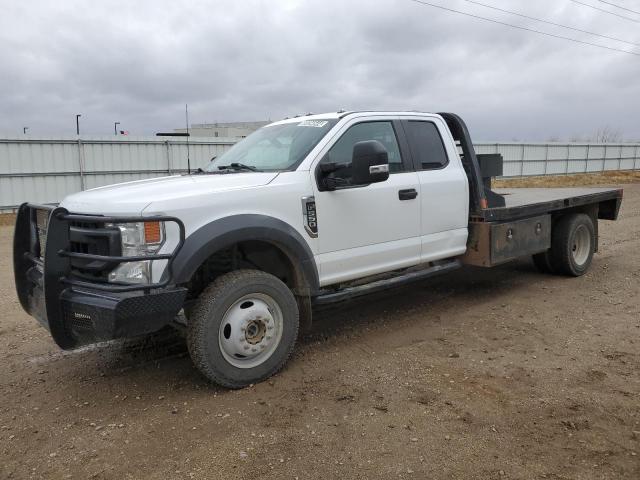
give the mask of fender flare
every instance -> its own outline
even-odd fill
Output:
[[[293,264],[300,267],[307,285],[308,296],[316,296],[319,290],[319,277],[313,254],[304,238],[290,225],[283,221],[273,217],[255,214],[239,214],[215,220],[201,227],[189,235],[172,263],[172,276],[175,284],[187,283],[206,259],[216,252],[241,241],[256,240],[270,243],[279,248],[289,257]]]

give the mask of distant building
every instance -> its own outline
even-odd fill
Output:
[[[190,136],[197,137],[213,137],[236,138],[243,138],[258,129],[270,123],[270,121],[254,121],[252,122],[239,122],[196,124],[192,124],[189,130]],[[181,133],[186,133],[186,128],[174,129],[174,132]]]

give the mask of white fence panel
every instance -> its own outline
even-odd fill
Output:
[[[153,137],[97,137],[35,138],[25,138],[0,139],[0,210],[12,210],[25,201],[43,203],[59,201],[70,193],[106,185],[154,177],[183,173],[187,171],[187,151],[192,170],[206,165],[212,157],[221,155],[232,146],[235,140],[221,138],[189,139],[174,137],[167,138]]]
[[[542,166],[542,171],[539,170],[533,175],[558,174],[564,173],[566,169],[568,150],[567,145],[540,145],[538,148],[538,153],[543,165]]]
[[[620,164],[618,170],[630,170],[634,169],[634,163],[636,159],[637,153],[637,147],[632,145],[628,146],[621,146],[621,159]]]
[[[604,170],[605,160],[605,154],[606,146],[602,145],[593,145],[590,150],[590,155],[588,159],[587,165],[586,172],[598,172]]]
[[[504,176],[520,176],[524,174],[524,165],[523,160],[525,156],[525,145],[517,144],[501,144],[497,146],[497,153],[502,154],[504,161],[503,170]]]
[[[584,173],[587,166],[589,156],[591,152],[589,145],[571,145],[568,147],[568,159],[566,163],[566,168],[561,173],[566,173],[570,172],[577,173]],[[547,172],[551,174],[551,171]]]
[[[619,146],[605,146],[604,161],[604,170],[617,170],[619,155]]]

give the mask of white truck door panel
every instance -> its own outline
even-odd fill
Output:
[[[468,185],[466,176],[457,151],[445,125],[437,119],[432,120],[404,120],[403,125],[420,182],[421,222],[421,242],[422,246],[421,261],[426,262],[462,254],[466,249],[468,213]]]
[[[389,154],[390,176],[386,181],[363,186],[339,188],[333,191],[320,191],[314,177],[316,207],[318,224],[318,254],[316,258],[319,269],[321,285],[327,285],[420,263],[421,244],[420,235],[420,198],[400,200],[399,190],[414,189],[419,192],[419,178],[417,172],[407,171],[406,162],[401,156],[392,121],[387,119],[373,121],[358,119],[347,125],[322,158],[322,162],[350,164],[353,143],[365,140],[378,140],[384,144]],[[348,183],[349,171],[345,169],[344,177]],[[315,177],[316,162],[310,174]]]
[[[404,189],[419,188],[418,178],[415,172],[390,175],[387,181],[364,187],[316,193],[316,204],[319,231],[318,240],[319,250],[318,261],[321,277],[321,284],[329,284],[417,264],[420,260],[421,243],[420,238],[419,211],[420,205],[418,199],[403,201],[399,200],[398,191]]]

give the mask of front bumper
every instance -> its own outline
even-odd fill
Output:
[[[23,308],[49,330],[55,342],[63,349],[70,349],[92,343],[118,338],[139,335],[156,331],[171,322],[182,307],[187,290],[171,284],[171,266],[173,259],[184,243],[184,226],[178,219],[171,217],[102,217],[71,214],[64,208],[45,205],[23,204],[18,211],[14,237],[14,271],[17,294]],[[117,222],[163,221],[177,223],[180,231],[180,240],[173,252],[142,257],[126,257],[72,252],[70,248],[70,223],[82,221]],[[116,284],[86,281],[74,275],[72,267],[72,259],[99,262],[110,265],[137,260],[167,260],[166,273],[160,283],[144,285]],[[45,238],[39,233],[37,212],[48,211],[48,219]]]

